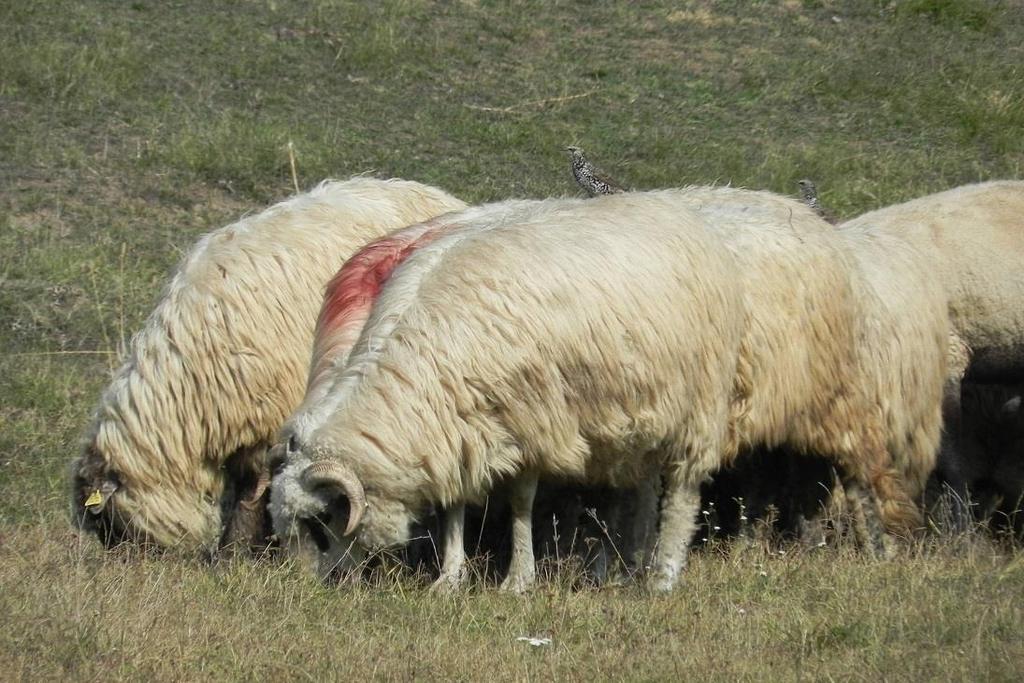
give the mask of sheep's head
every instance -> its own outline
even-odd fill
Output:
[[[70,479],[72,484],[72,517],[74,524],[84,531],[95,533],[108,548],[128,541],[145,546],[209,548],[217,540],[221,514],[216,491],[202,492],[208,487],[197,487],[193,481],[152,485],[143,477],[139,477],[130,462],[122,462],[111,454],[120,453],[126,446],[101,430],[96,437],[88,441],[82,455],[71,463]]]
[[[71,471],[72,485],[72,517],[76,524],[84,530],[96,533],[104,544],[110,547],[131,539],[134,535],[132,525],[119,514],[119,506],[114,502],[115,496],[122,487],[121,475],[117,470],[109,469],[102,466],[101,459],[92,451],[87,450],[85,455],[72,463]]]
[[[321,578],[326,579],[333,574],[352,570],[364,559],[367,550],[374,550],[408,543],[414,516],[402,502],[391,499],[372,489],[366,490],[352,468],[335,457],[316,457],[312,459],[300,451],[291,448],[283,460],[279,459],[271,491],[270,510],[276,534],[288,552]]]

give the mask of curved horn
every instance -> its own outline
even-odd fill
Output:
[[[321,460],[311,463],[302,474],[303,483],[310,488],[314,488],[322,486],[331,486],[340,487],[348,499],[350,506],[349,518],[344,535],[351,535],[360,522],[366,507],[365,494],[361,483],[353,471],[344,464],[331,460]]]
[[[260,472],[257,482],[251,495],[248,499],[244,499],[239,502],[240,506],[247,510],[254,510],[260,507],[261,500],[264,494],[271,484],[271,476],[267,469],[263,468]]]

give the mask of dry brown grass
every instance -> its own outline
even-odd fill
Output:
[[[416,577],[383,577],[360,587],[325,588],[280,562],[226,562],[212,567],[175,557],[147,557],[137,552],[103,553],[88,539],[83,543],[62,525],[29,523],[9,530],[0,547],[0,608],[8,626],[0,631],[0,669],[7,680],[72,679],[81,681],[129,678],[150,680],[343,679],[353,677],[392,680],[574,680],[700,678],[716,680],[1018,680],[1024,655],[1024,558],[996,550],[986,541],[971,538],[950,549],[931,542],[889,562],[870,561],[842,550],[696,554],[681,589],[668,596],[648,596],[637,588],[570,591],[559,574],[522,598],[479,587],[453,597],[430,594]],[[521,636],[549,637],[552,644],[536,647],[517,640]]]

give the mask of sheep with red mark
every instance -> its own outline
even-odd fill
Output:
[[[300,402],[316,317],[325,283],[354,249],[388,231],[466,206],[439,189],[412,182],[358,177],[342,182],[325,182],[315,189],[203,237],[183,260],[142,330],[131,341],[124,360],[104,394],[86,435],[83,454],[72,463],[74,520],[83,527],[96,530],[108,545],[130,539],[166,546],[209,549],[215,547],[234,504],[232,489],[258,521],[265,504],[265,452],[284,420]],[[250,529],[261,540],[261,528]]]
[[[364,246],[343,265],[327,285],[315,329],[311,362],[305,395],[300,406],[282,427],[279,442],[286,442],[293,437],[301,439],[308,435],[307,423],[313,419],[313,410],[330,392],[334,378],[344,367],[353,346],[359,338],[374,303],[391,274],[415,251],[451,231],[456,224],[446,215],[405,227]],[[470,219],[480,210],[473,206],[459,213],[459,221]],[[513,200],[502,204],[502,211],[512,211],[523,203]]]
[[[294,444],[307,437],[317,418],[316,408],[330,392],[335,378],[343,367],[366,322],[373,304],[390,275],[413,252],[451,231],[457,225],[445,216],[407,227],[367,244],[349,259],[327,285],[316,327],[310,371],[303,403],[284,424],[271,457],[271,468],[275,469],[282,462],[287,451],[294,450]],[[457,505],[448,511],[445,538],[445,561],[437,587],[459,583],[463,575],[464,548],[463,544],[464,506]],[[331,569],[349,569],[355,564],[346,552],[325,563]],[[479,211],[472,207],[458,214],[460,222],[468,220]],[[510,200],[501,205],[503,211],[514,211],[522,203]]]
[[[876,396],[865,377],[858,343],[863,338],[862,283],[831,228],[798,203],[762,193],[745,194],[746,215],[733,222],[757,257],[740,259],[679,190],[619,195],[589,200],[555,200],[476,209],[472,218],[448,217],[458,227],[410,256],[385,283],[356,344],[325,396],[309,407],[305,434],[293,441],[282,471],[275,478],[271,501],[275,530],[291,549],[328,571],[343,552],[405,543],[411,522],[431,504],[449,506],[480,499],[500,479],[515,477],[512,494],[514,553],[503,587],[522,591],[534,579],[530,510],[538,476],[625,485],[638,483],[652,464],[659,465],[666,480],[653,587],[671,589],[684,563],[703,480],[749,441],[827,452],[845,471],[852,485],[898,500],[902,497],[885,450],[884,427],[869,402]],[[756,285],[773,293],[758,294],[735,273],[752,265],[766,274]]]

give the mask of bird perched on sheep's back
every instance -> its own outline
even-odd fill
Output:
[[[571,153],[571,170],[574,178],[581,188],[585,190],[591,197],[604,194],[612,194],[624,192],[623,188],[608,176],[594,166],[586,157],[582,148],[570,146],[565,149]]]
[[[796,182],[800,189],[800,193],[802,201],[824,219],[830,223],[834,224],[838,222],[835,217],[821,205],[816,186],[810,179],[802,179]]]

